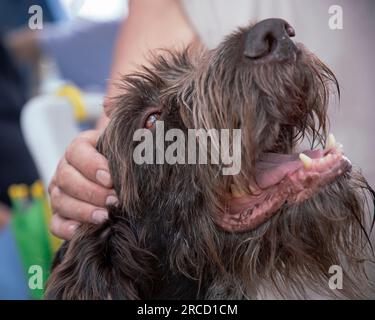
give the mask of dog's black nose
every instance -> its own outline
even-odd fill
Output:
[[[289,38],[295,36],[295,31],[285,20],[273,18],[264,20],[254,25],[247,33],[245,41],[245,50],[244,52],[245,56],[251,59],[259,59],[267,57],[272,58],[270,59],[280,61],[288,59],[295,53],[297,49],[294,42]]]

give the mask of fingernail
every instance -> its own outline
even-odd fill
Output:
[[[118,198],[115,196],[111,195],[107,197],[106,200],[106,205],[108,206],[113,205],[117,205],[118,203]]]
[[[107,171],[103,170],[98,170],[96,174],[96,178],[98,182],[102,184],[104,186],[110,186],[111,184],[111,177],[109,173]]]
[[[108,219],[108,212],[105,210],[95,210],[92,215],[92,219],[93,223],[97,224],[101,224],[102,223]]]

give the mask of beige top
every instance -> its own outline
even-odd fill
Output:
[[[230,0],[181,0],[187,15],[202,41],[210,48],[214,47],[227,35],[240,26],[245,26],[249,23],[272,17],[284,18],[296,29],[296,41],[302,42],[328,64],[336,75],[341,85],[342,95],[340,106],[334,103],[330,108],[332,130],[338,141],[344,144],[344,150],[354,164],[360,166],[371,185],[375,187],[375,124],[375,101],[375,63],[374,59],[375,45],[373,32],[375,28],[375,1],[369,0],[356,1],[346,0],[339,0],[334,2],[343,8],[343,30],[330,30],[328,23],[330,17],[329,8],[333,3],[325,0]]]

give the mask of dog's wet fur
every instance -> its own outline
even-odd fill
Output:
[[[266,290],[282,298],[308,298],[315,294],[329,298],[368,298],[371,290],[364,263],[373,257],[369,237],[372,218],[371,201],[374,197],[374,193],[358,170],[352,169],[341,175],[303,202],[283,204],[271,218],[253,230],[241,232],[227,232],[214,223],[225,207],[225,203],[231,184],[245,190],[254,176],[257,159],[266,152],[289,154],[296,153],[302,141],[310,140],[311,147],[325,146],[328,127],[327,109],[330,97],[339,91],[337,80],[327,66],[300,44],[298,54],[291,60],[263,63],[246,58],[243,54],[246,27],[229,36],[214,50],[185,50],[181,52],[165,52],[151,58],[151,66],[145,67],[139,72],[125,77],[122,86],[123,94],[115,100],[110,123],[101,137],[97,148],[108,160],[119,202],[117,206],[109,206],[109,220],[101,225],[82,225],[72,240],[65,243],[58,253],[46,290],[46,299],[260,299]],[[242,161],[241,172],[234,176],[220,175],[220,165],[208,164],[204,165],[134,164],[133,151],[139,142],[133,142],[133,132],[143,127],[148,115],[156,111],[164,122],[165,130],[178,127],[186,133],[189,128],[242,129]],[[329,288],[330,268],[333,264],[343,267],[343,289],[334,291]]]

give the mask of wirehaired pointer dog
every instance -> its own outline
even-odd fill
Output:
[[[374,193],[362,175],[354,169],[333,136],[328,134],[327,108],[331,94],[338,90],[338,82],[328,67],[302,45],[293,43],[294,29],[282,19],[268,19],[233,33],[214,50],[171,52],[152,58],[152,65],[135,74],[126,76],[123,83],[123,94],[116,99],[110,123],[98,143],[97,149],[107,157],[119,201],[118,205],[109,207],[109,220],[102,225],[82,225],[72,241],[64,244],[59,253],[47,286],[46,297],[52,299],[251,299],[264,297],[271,291],[276,297],[303,298],[317,296],[331,298],[361,298],[369,295],[364,262],[372,257],[369,239],[370,206]],[[155,136],[157,124],[162,122],[166,130],[179,128],[187,137],[189,129],[241,129],[241,165],[238,175],[224,175],[221,170],[228,164],[210,161],[206,164],[134,163],[134,151],[142,141],[134,141],[134,133],[143,128]],[[343,289],[330,289],[330,267],[338,265],[343,271]],[[217,135],[209,138],[208,149],[221,146]],[[301,141],[311,142],[311,150],[300,152]],[[163,152],[174,143],[173,139],[165,142]],[[152,154],[152,161],[157,157],[157,145]],[[195,144],[199,144],[200,137],[196,137]]]

